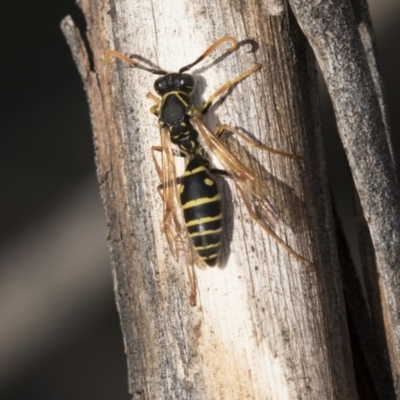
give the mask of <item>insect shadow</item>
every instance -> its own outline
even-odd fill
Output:
[[[280,220],[283,224],[291,229],[293,233],[299,233],[308,230],[306,222],[309,220],[308,209],[305,202],[300,198],[292,187],[275,176],[270,172],[266,168],[246,147],[246,145],[241,143],[233,134],[226,133],[223,138],[224,142],[228,145],[231,152],[244,164],[257,174],[264,182],[271,194],[272,201],[278,213]],[[253,140],[258,141],[249,132],[242,128],[234,127],[244,133]],[[299,162],[297,168],[301,168],[301,162]]]

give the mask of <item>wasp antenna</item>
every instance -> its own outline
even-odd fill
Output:
[[[179,73],[182,73],[190,69],[201,61],[209,55],[214,51],[223,43],[227,42],[231,42],[232,44],[228,49],[227,47],[227,51],[232,51],[236,49],[238,44],[237,40],[234,38],[230,36],[224,36],[215,42],[197,59],[192,63],[184,67],[179,70]]]
[[[106,63],[106,64],[110,65],[114,61],[110,60],[113,58],[117,58],[125,62],[126,62],[135,67],[149,72],[153,74],[160,75],[165,75],[168,73],[165,71],[160,69],[154,68],[149,68],[143,65],[138,63],[138,62],[115,50],[108,50],[108,51],[104,53],[104,59]]]

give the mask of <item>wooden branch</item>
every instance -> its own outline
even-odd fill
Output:
[[[69,17],[64,20],[62,26],[85,84],[91,108],[100,186],[109,225],[109,242],[112,254],[116,295],[128,358],[130,391],[138,398],[193,399],[297,399],[357,399],[354,381],[332,220],[320,137],[315,69],[309,49],[291,14],[283,3],[250,1],[244,3],[176,0],[171,7],[158,0],[138,3],[126,0],[114,2],[80,0],[88,26],[87,49]],[[271,182],[271,189],[285,224],[277,233],[298,252],[315,263],[314,270],[302,266],[251,220],[232,183],[224,183],[226,239],[222,266],[212,269],[196,269],[198,289],[198,306],[190,308],[185,267],[174,264],[162,231],[161,200],[157,193],[157,176],[150,154],[150,147],[160,143],[156,120],[148,111],[150,104],[144,95],[151,89],[154,76],[121,63],[106,67],[102,57],[106,50],[113,49],[142,58],[169,70],[176,70],[197,58],[213,41],[227,34],[242,40],[238,50],[227,56],[222,49],[193,70],[200,74],[198,91],[206,98],[227,80],[236,76],[257,61],[262,63],[263,68],[238,85],[226,99],[216,107],[208,122],[211,127],[224,123],[241,128],[261,142],[280,150],[300,155],[303,161],[297,162],[253,149],[250,154],[241,147],[238,156]]]
[[[372,319],[369,305],[365,297],[359,275],[352,260],[339,219],[335,217],[339,258],[342,272],[343,285],[345,296],[346,307],[353,357],[353,362],[360,399],[371,400],[379,399],[386,400],[395,400],[395,395],[393,385],[391,381],[390,364],[386,353],[382,352],[380,344],[380,338],[377,332],[377,328]]]
[[[398,311],[400,307],[400,277],[399,270],[400,248],[400,195],[391,148],[385,104],[382,88],[373,47],[372,31],[363,1],[354,2],[354,11],[347,0],[335,0],[328,2],[306,2],[298,0],[289,0],[296,17],[311,45],[318,61],[334,106],[339,132],[349,163],[371,239],[364,232],[361,247],[366,255],[372,254],[376,262],[376,270],[371,270],[371,256],[364,257],[369,266],[368,276],[377,283],[378,290],[369,292],[375,322],[385,340],[381,340],[381,349],[383,353],[387,349],[390,357],[393,381],[397,398],[400,398],[400,315]]]

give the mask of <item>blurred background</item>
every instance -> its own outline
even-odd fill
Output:
[[[76,22],[83,25],[83,17],[73,0],[22,0],[18,2],[3,2],[0,6],[1,79],[0,148],[0,178],[3,186],[0,204],[0,398],[10,400],[39,398],[43,400],[84,399],[129,399],[123,342],[113,295],[110,259],[106,242],[106,225],[96,180],[92,140],[88,108],[80,78],[59,27],[60,20],[70,13]],[[370,0],[370,9],[377,38],[380,64],[387,95],[395,149],[398,159],[400,114],[397,110],[400,94],[400,54],[398,44],[400,37],[400,3],[396,0]],[[354,244],[354,229],[351,223],[353,208],[349,175],[336,131],[334,119],[327,95],[322,88],[323,129],[327,151],[328,168],[334,196],[350,242]],[[352,247],[356,259],[356,245]]]

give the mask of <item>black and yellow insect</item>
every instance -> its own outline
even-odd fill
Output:
[[[215,180],[209,168],[208,161],[198,157],[193,157],[188,163],[181,179],[180,188],[180,196],[182,208],[187,229],[193,245],[198,254],[205,263],[210,266],[214,266],[217,262],[221,245],[222,221],[223,216],[222,212],[221,197]]]
[[[226,50],[233,51],[237,46],[237,42],[233,37],[225,36],[214,43],[197,59],[176,72],[170,73],[164,70],[147,67],[117,51],[111,50],[105,53],[105,59],[108,64],[112,57],[119,58],[137,68],[162,76],[155,81],[154,87],[160,98],[150,93],[146,96],[156,103],[150,110],[158,117],[161,139],[161,147],[153,147],[153,158],[161,181],[165,233],[172,253],[177,260],[186,264],[191,287],[191,303],[195,304],[196,294],[195,281],[192,272],[192,264],[197,263],[195,253],[209,265],[215,265],[218,260],[221,239],[222,217],[220,196],[212,173],[222,171],[210,169],[206,159],[207,153],[213,153],[224,168],[224,173],[233,179],[252,218],[298,261],[304,265],[311,267],[312,263],[300,255],[273,231],[279,220],[278,214],[271,200],[269,191],[265,183],[259,178],[234,155],[221,139],[223,132],[229,131],[238,135],[252,146],[293,159],[298,157],[254,142],[241,132],[227,125],[222,125],[216,133],[209,129],[202,117],[208,111],[216,97],[225,92],[260,68],[260,64],[256,64],[251,68],[234,79],[227,82],[208,99],[200,109],[193,104],[193,94],[195,87],[195,77],[185,72],[200,62],[223,43],[229,42],[233,45]],[[174,159],[175,155],[171,144],[177,145],[181,155],[186,158],[187,164],[183,177],[177,179]],[[162,151],[162,168],[157,164],[154,150]]]

